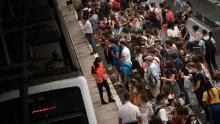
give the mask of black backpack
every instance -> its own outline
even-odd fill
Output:
[[[216,51],[215,47],[211,40],[211,38],[213,37],[209,36],[209,39],[205,40],[203,37],[202,39],[205,43],[205,53],[209,55],[213,55],[217,52]]]
[[[149,18],[150,22],[157,22],[157,20],[155,10],[156,8],[153,9],[153,10],[149,12]]]
[[[157,123],[157,120],[161,121],[160,116],[159,118],[158,114],[161,108],[157,108],[154,113],[151,117],[151,121],[149,121],[153,124]],[[155,121],[155,122],[154,123],[154,121]]]

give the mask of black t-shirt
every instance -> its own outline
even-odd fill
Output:
[[[205,90],[205,80],[203,74],[201,72],[197,72],[195,75],[194,87],[195,85],[196,87],[196,82],[199,81],[200,81],[200,87],[194,92],[201,95],[202,97],[202,95]]]

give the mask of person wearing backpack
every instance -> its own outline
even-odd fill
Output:
[[[151,24],[151,26],[156,28],[160,29],[161,27],[159,19],[160,18],[159,15],[159,9],[157,8],[155,3],[153,3],[155,2],[151,3],[150,7],[151,5],[151,8],[149,12],[149,20]]]
[[[159,94],[156,98],[156,105],[154,111],[154,115],[152,116],[152,120],[157,119],[163,122],[162,123],[162,124],[166,124],[168,120],[167,112],[165,108],[166,107],[166,103],[163,101],[165,101],[164,98],[165,100],[165,95],[163,94]]]
[[[215,40],[209,35],[208,34],[207,30],[202,30],[202,34],[203,36],[200,41],[199,44],[199,46],[203,48],[205,53],[205,59],[206,61],[211,75],[213,75],[212,66],[213,66],[216,71],[218,68],[216,62],[215,56],[216,52]]]

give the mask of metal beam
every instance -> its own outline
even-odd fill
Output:
[[[6,70],[9,70],[21,67],[28,64],[29,63],[17,63],[19,64],[14,64],[7,66],[1,67],[0,70],[2,72]]]
[[[45,24],[51,24],[52,21],[56,21],[52,19],[51,20],[47,20],[43,21],[28,25],[29,26],[23,27],[16,27],[5,31],[5,34],[14,33],[12,32],[17,32],[25,30],[28,30],[36,26],[42,25]]]
[[[7,0],[9,8],[10,13],[13,18],[15,16],[13,8],[11,2],[11,0]]]
[[[0,33],[1,41],[3,49],[4,54],[5,56],[6,64],[9,65],[10,65],[10,59],[8,51],[8,49],[5,38],[2,26],[1,19],[0,22]]]
[[[6,85],[3,83],[2,82],[13,80],[16,79],[20,79],[33,75],[33,73],[31,72],[25,72],[27,73],[22,73],[14,75],[3,77],[0,78],[0,83],[1,81],[0,85]],[[12,85],[14,84],[9,84]],[[15,83],[16,83],[16,82],[15,81]]]
[[[29,121],[29,112],[28,95],[28,77],[26,77],[28,76],[24,77],[20,84],[20,92],[21,108],[22,108],[21,115],[22,115],[21,118],[21,124],[27,124],[31,123]],[[22,62],[24,63],[28,62],[28,56],[27,37],[26,28],[27,22],[26,17],[24,17],[23,20],[23,24],[24,30],[23,30],[22,47]],[[23,13],[25,16],[27,12],[27,5],[26,7],[27,0],[23,0]],[[24,73],[27,73],[28,72],[28,68],[26,64],[24,67],[23,65],[23,69],[22,69]]]

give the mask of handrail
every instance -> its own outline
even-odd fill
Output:
[[[62,12],[59,8],[60,7],[57,7],[58,6],[56,2],[56,7],[57,13],[59,17],[60,22],[62,31],[64,35],[65,40],[67,44],[67,46],[69,50],[72,62],[73,62],[74,66],[76,66],[76,67],[81,74],[82,74],[82,70],[79,63],[79,59],[74,48],[74,46],[71,41],[72,41],[71,36],[70,38],[70,33],[65,22],[63,13]]]

